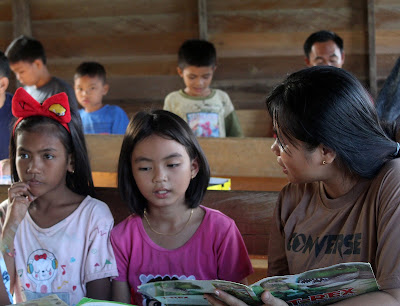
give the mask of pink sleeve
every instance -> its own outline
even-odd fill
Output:
[[[121,223],[120,225],[114,228],[111,232],[111,243],[113,248],[116,261],[119,276],[113,280],[128,282],[128,275],[129,255],[127,251],[129,249],[125,244],[130,240],[126,236],[129,231],[122,235],[123,229]]]
[[[242,237],[235,223],[232,221],[226,233],[221,242],[218,252],[218,270],[217,274],[219,279],[231,281],[238,282],[245,278],[254,272],[249,258],[247,250]]]

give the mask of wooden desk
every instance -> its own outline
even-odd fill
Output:
[[[223,175],[219,177],[231,178],[231,190],[259,191],[280,191],[288,182],[287,178],[283,177],[231,177],[228,175]],[[117,173],[103,172],[93,172],[93,177],[95,187],[117,187]]]

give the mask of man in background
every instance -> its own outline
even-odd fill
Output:
[[[310,67],[315,66],[334,66],[340,68],[343,66],[345,57],[343,41],[336,33],[330,31],[323,30],[316,32],[312,33],[306,40],[303,46],[306,58],[305,59],[306,64]]]

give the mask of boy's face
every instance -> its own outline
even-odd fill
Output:
[[[215,67],[211,66],[200,66],[202,67],[194,66],[188,66],[183,69],[177,68],[178,73],[183,79],[186,88],[184,89],[185,93],[191,96],[202,97],[208,96],[211,92],[210,87],[209,87],[212,80],[214,71],[215,71]]]
[[[28,86],[32,86],[37,84],[40,78],[41,70],[40,70],[43,63],[41,60],[38,59],[31,63],[27,61],[19,61],[14,63],[10,63],[10,68],[15,74],[18,81],[22,84]]]
[[[109,88],[108,84],[104,84],[102,80],[98,77],[92,77],[85,75],[86,76],[77,77],[74,81],[74,86],[75,94],[80,105],[88,112],[93,112],[99,110],[103,106],[102,102],[103,96],[107,94]]]

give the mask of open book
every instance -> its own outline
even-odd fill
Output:
[[[149,283],[139,286],[138,291],[144,295],[156,299],[162,303],[168,305],[208,305],[208,301],[203,296],[204,293],[213,293],[215,289],[220,289],[235,296],[249,305],[263,305],[260,296],[264,290],[268,290],[275,296],[285,301],[290,305],[327,305],[351,297],[365,293],[379,290],[370,263],[352,262],[339,264],[324,268],[311,270],[295,275],[268,277],[248,286],[238,283],[219,280],[178,280]]]
[[[80,305],[91,306],[110,306],[125,305],[127,306],[131,304],[128,304],[110,301],[100,300],[90,298],[86,298],[86,297],[79,301],[79,303],[75,306],[82,306]]]
[[[49,295],[48,295],[38,299],[30,300],[26,302],[15,304],[13,305],[22,306],[68,306],[65,302],[58,298],[59,297],[55,294],[51,294]]]

